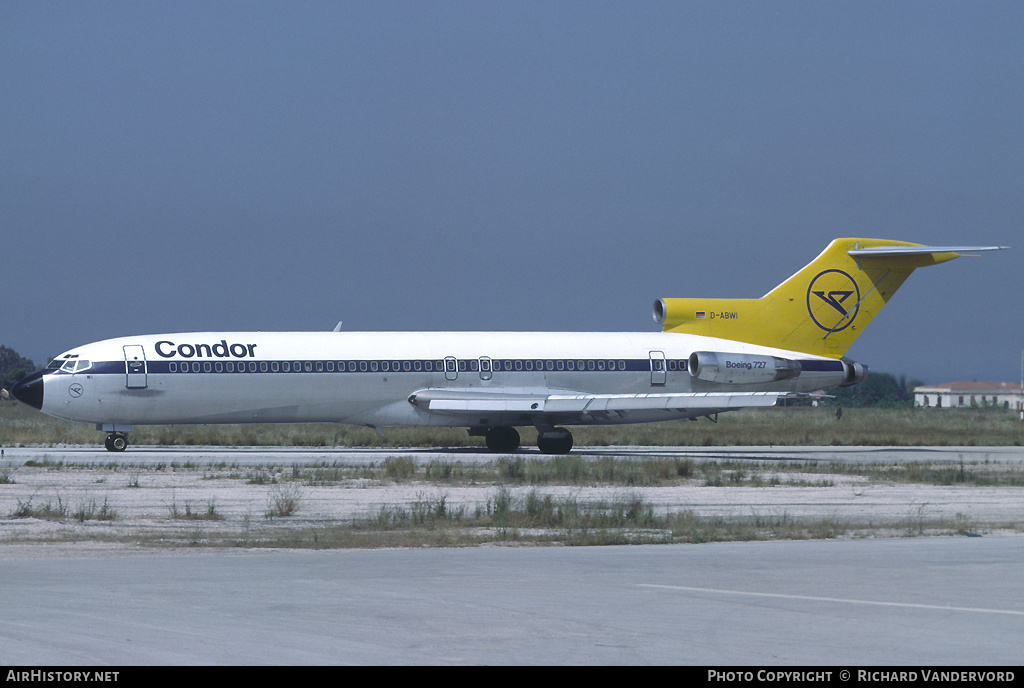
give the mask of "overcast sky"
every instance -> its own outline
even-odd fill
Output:
[[[812,259],[836,236],[891,238],[929,244],[1001,244],[1015,249],[917,271],[848,353],[873,369],[935,383],[961,379],[1018,380],[1024,330],[1024,2],[911,1],[431,2],[48,2],[4,0],[0,3],[0,341],[39,363],[73,346],[114,336],[196,330],[330,330],[341,319],[346,330],[513,330],[656,331],[650,304],[659,297],[759,297]]]

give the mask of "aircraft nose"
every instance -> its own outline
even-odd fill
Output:
[[[43,371],[37,371],[17,382],[11,390],[12,395],[22,402],[41,410],[43,402]]]

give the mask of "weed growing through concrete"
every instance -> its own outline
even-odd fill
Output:
[[[266,514],[267,518],[294,516],[299,510],[303,496],[300,486],[296,483],[290,482],[273,486],[269,496]]]

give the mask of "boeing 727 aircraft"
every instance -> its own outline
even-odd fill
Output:
[[[275,333],[210,332],[131,336],[82,345],[56,357],[46,368],[19,381],[12,390],[17,399],[55,417],[92,424],[107,434],[107,450],[124,451],[132,425],[167,424],[333,422],[371,426],[464,426],[496,452],[514,452],[521,444],[517,426],[535,426],[541,452],[561,454],[572,450],[572,434],[563,426],[637,423],[701,417],[739,408],[773,406],[778,399],[865,380],[868,368],[844,357],[848,348],[914,269],[951,260],[966,252],[996,250],[1004,247],[930,247],[892,240],[836,239],[812,262],[760,299],[661,299],[654,303],[654,319],[664,328],[661,333],[355,332]]]

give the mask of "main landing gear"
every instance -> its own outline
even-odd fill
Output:
[[[570,432],[564,428],[553,428],[553,429],[540,433],[537,441],[538,447],[542,453],[549,454],[568,454],[571,450],[573,446],[573,438]]]
[[[512,453],[516,451],[520,445],[520,436],[518,432],[514,427],[503,426],[489,428],[485,434],[485,440],[487,448],[491,451],[497,453]]]
[[[484,434],[487,448],[491,451],[497,453],[513,453],[520,447],[520,435],[514,427],[505,426],[489,427]],[[568,454],[573,446],[573,439],[571,434],[566,428],[550,428],[539,432],[537,442],[538,447],[543,454]]]
[[[127,439],[125,434],[117,432],[113,432],[108,434],[105,441],[105,447],[108,451],[115,452],[124,452],[128,445]]]

